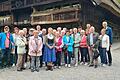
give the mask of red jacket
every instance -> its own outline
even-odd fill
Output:
[[[80,47],[87,48],[88,47],[87,42],[87,36],[85,35],[83,35],[80,43]]]

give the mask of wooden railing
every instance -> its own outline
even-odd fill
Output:
[[[49,24],[64,23],[75,22],[79,21],[79,16],[80,12],[79,14],[80,8],[76,7],[69,7],[67,8],[55,9],[45,10],[47,11],[34,12],[31,16],[31,24],[34,24],[32,25],[37,24]]]

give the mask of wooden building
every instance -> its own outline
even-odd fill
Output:
[[[114,33],[114,36],[115,40],[119,40],[120,36],[120,34],[118,33],[120,29],[120,7],[119,3],[115,0],[0,0],[0,28],[5,25],[16,25],[20,27],[20,28],[25,27],[31,27],[36,25],[39,24],[43,27],[52,27],[57,28],[58,26],[71,28],[81,26],[83,26],[83,28],[87,28],[84,26],[88,23],[93,24],[91,25],[95,26],[97,31],[100,31],[102,21],[106,20],[113,29]]]

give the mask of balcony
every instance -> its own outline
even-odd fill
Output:
[[[75,22],[79,21],[79,16],[80,6],[79,8],[77,7],[68,7],[70,6],[59,9],[52,9],[44,11],[36,12],[34,12],[31,16],[31,23],[32,25],[39,24],[51,24],[62,23],[66,23]]]

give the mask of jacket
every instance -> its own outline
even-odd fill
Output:
[[[41,56],[42,54],[42,46],[43,46],[41,37],[38,37],[38,41],[36,42],[35,43],[35,39],[33,35],[31,38],[30,36],[29,45],[29,53],[27,53],[31,56]],[[41,52],[38,53],[34,52],[36,50],[36,46],[37,46],[37,50]]]
[[[72,37],[70,35],[69,37],[69,41],[67,41],[67,37],[66,34],[63,38],[63,42],[65,47],[67,44],[67,51],[73,52],[73,44],[74,42]]]
[[[108,28],[107,26],[106,33],[109,37],[110,43],[112,46],[113,34],[112,30],[109,26]]]
[[[2,32],[1,34],[0,32],[0,43],[2,43],[0,46],[1,49],[5,49],[5,43],[6,37],[6,33]],[[14,48],[14,40],[12,34],[10,32],[10,39],[9,37],[10,43],[10,48]]]
[[[87,39],[86,35],[83,35],[81,39],[80,46],[80,47],[85,48],[89,47],[88,46],[87,43]]]
[[[17,51],[18,54],[22,54],[26,53],[26,49],[25,49],[27,42],[27,41],[25,37],[21,38],[20,36],[16,39]]]

